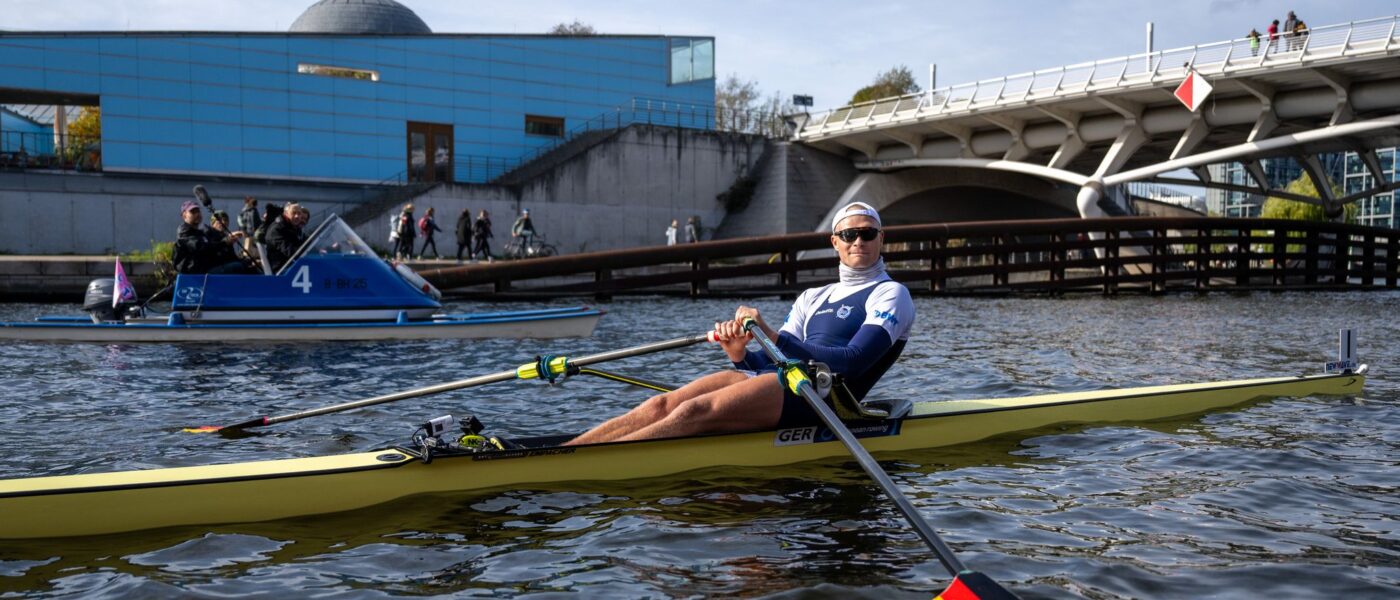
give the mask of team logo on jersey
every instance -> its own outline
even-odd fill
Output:
[[[836,313],[837,317],[844,320],[849,317],[854,307],[846,305],[841,305],[839,309]]]

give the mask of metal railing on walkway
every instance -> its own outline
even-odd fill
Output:
[[[101,171],[101,137],[92,135],[62,134],[56,137],[50,132],[0,131],[0,169],[36,169],[82,171]]]
[[[886,229],[885,258],[892,275],[917,293],[942,294],[1089,292],[1111,294],[1127,291],[1158,293],[1176,290],[1307,289],[1395,289],[1400,268],[1400,230],[1333,223],[1259,219],[1122,217],[1118,218],[1005,221],[895,226]],[[430,270],[422,274],[441,289],[477,296],[592,296],[606,298],[616,294],[737,295],[788,294],[836,279],[836,262],[827,233],[809,233],[610,251]]]
[[[1274,41],[1262,33],[1256,49],[1250,37],[1064,66],[985,80],[845,106],[814,115],[793,135],[797,139],[818,138],[885,124],[963,114],[995,107],[1013,106],[1056,97],[1074,96],[1131,86],[1154,86],[1181,81],[1190,69],[1208,77],[1284,66],[1293,67],[1345,56],[1387,54],[1400,47],[1400,15],[1307,29],[1303,34],[1280,34]]]

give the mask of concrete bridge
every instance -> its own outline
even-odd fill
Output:
[[[974,187],[1001,188],[1012,196],[1040,203],[1042,212],[1097,217],[1118,213],[1117,186],[1134,181],[1152,181],[1272,195],[1323,205],[1332,216],[1340,215],[1344,204],[1400,187],[1388,178],[1374,149],[1400,145],[1400,16],[1312,28],[1308,34],[1263,41],[1255,51],[1247,38],[1053,68],[873,101],[797,117],[793,139],[849,158],[860,172],[830,211],[852,200],[862,200],[912,221],[930,220],[927,204],[950,199],[939,189]],[[1317,155],[1345,151],[1356,152],[1368,170],[1373,187],[1335,198]],[[1295,157],[1323,195],[1319,200],[1270,189],[1260,159]],[[1196,112],[1188,111],[1171,93],[1192,70],[1209,80],[1215,91]],[[1212,180],[1206,166],[1226,162],[1241,162],[1256,182],[1251,187]],[[989,209],[970,197],[949,210],[984,214]],[[1046,184],[1064,193],[1029,193]],[[1195,174],[1195,179],[1168,177],[1181,169]]]

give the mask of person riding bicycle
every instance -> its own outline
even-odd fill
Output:
[[[520,252],[524,255],[532,254],[532,246],[536,232],[532,221],[530,217],[528,209],[523,209],[520,216],[514,223],[511,230],[511,234],[513,238],[521,238]]]

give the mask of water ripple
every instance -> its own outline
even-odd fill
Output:
[[[969,565],[982,569],[1027,598],[1123,598],[1394,597],[1400,593],[1400,387],[1384,375],[1400,359],[1399,294],[1278,294],[1097,298],[920,299],[916,335],[879,393],[920,399],[985,397],[1314,372],[1334,348],[1337,328],[1360,326],[1362,353],[1378,368],[1363,398],[1290,398],[1184,419],[1133,425],[1055,427],[953,447],[880,457],[891,476]],[[710,469],[669,478],[425,496],[349,513],[278,522],[7,543],[0,547],[0,596],[114,598],[207,596],[390,597],[774,597],[928,598],[948,577],[888,503],[848,460],[763,469]],[[180,433],[180,428],[279,414],[512,368],[540,352],[578,355],[695,333],[732,313],[732,302],[631,299],[612,302],[595,336],[581,341],[427,341],[329,344],[63,345],[0,344],[0,477],[17,477],[201,464],[354,451],[403,440],[426,417],[470,411],[503,435],[573,432],[619,413],[647,395],[609,382],[505,383],[287,424],[238,441]],[[612,370],[680,383],[723,363],[711,348],[613,362]],[[6,321],[77,310],[77,306],[0,305]],[[765,315],[782,315],[785,301],[757,300]],[[489,310],[493,306],[463,303],[453,310]]]

